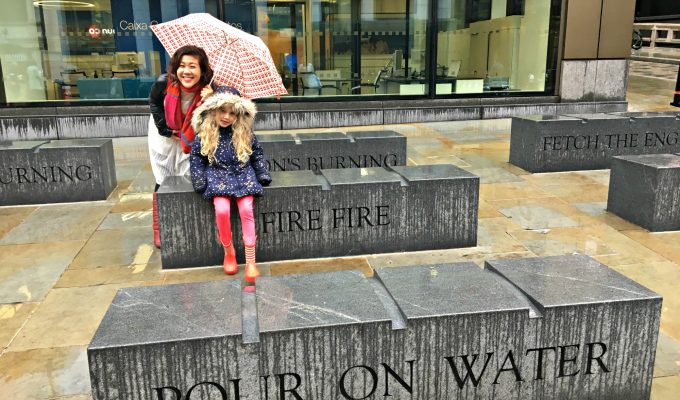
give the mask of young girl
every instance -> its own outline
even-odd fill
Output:
[[[263,152],[252,130],[256,109],[253,103],[234,94],[219,93],[211,96],[195,111],[192,120],[192,125],[197,134],[193,144],[190,156],[190,167],[193,186],[196,192],[202,193],[204,198],[213,202],[219,236],[224,249],[224,261],[223,266],[225,274],[234,275],[238,270],[232,238],[230,222],[230,197],[235,198],[240,214],[246,259],[245,278],[247,282],[253,282],[259,275],[255,260],[255,250],[256,236],[253,212],[253,196],[261,196],[264,191],[263,186],[267,186],[271,180]]]

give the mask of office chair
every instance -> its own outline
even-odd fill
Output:
[[[300,72],[299,75],[302,88],[302,94],[305,95],[307,90],[315,90],[318,92],[318,96],[322,94],[322,89],[327,88],[331,88],[336,90],[336,94],[340,94],[341,90],[335,85],[324,85],[316,74],[315,72]]]
[[[380,86],[380,81],[383,76],[384,75],[388,72],[388,68],[383,68],[379,70],[377,75],[372,83],[360,83],[360,85],[351,88],[351,92],[354,93],[359,89],[362,87],[373,87],[376,94],[377,90]]]

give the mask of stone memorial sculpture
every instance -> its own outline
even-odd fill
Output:
[[[372,278],[355,271],[258,278],[255,293],[242,292],[239,280],[120,289],[87,350],[94,400],[332,399],[351,400],[389,397],[396,400],[469,399],[649,399],[661,308],[661,297],[585,255],[564,256],[488,261],[483,270],[471,262],[376,269]]]
[[[680,230],[680,155],[674,154],[657,154],[655,155],[645,155],[614,157],[612,163],[608,193],[607,210],[650,231],[671,231]]]
[[[348,133],[334,132],[324,132],[289,134],[280,134],[258,135],[259,141],[268,156],[267,161],[270,171],[288,171],[309,170],[316,171],[324,169],[386,167],[406,165],[406,137],[396,132],[390,131],[361,131]]]
[[[327,257],[390,252],[456,248],[476,245],[479,196],[479,177],[452,165],[424,165],[383,168],[358,168],[321,170],[317,175],[311,171],[271,172],[272,184],[266,188],[266,195],[256,199],[254,209],[258,242],[257,259],[261,261]],[[222,264],[223,251],[221,244],[216,241],[217,234],[213,222],[215,218],[213,208],[195,193],[190,182],[185,177],[176,177],[165,181],[158,193],[161,238],[163,249],[161,253],[163,269],[208,266]],[[240,222],[234,216],[230,224],[238,229]],[[238,249],[241,245],[239,237],[235,234],[234,243]]]
[[[680,118],[677,113],[668,112],[660,113],[630,113],[601,113],[589,114],[537,115],[512,118],[510,153],[509,162],[531,172],[550,172],[601,169],[610,168],[612,156],[670,153],[680,151]]]
[[[0,142],[0,205],[41,204],[52,203],[105,200],[117,185],[112,139],[74,139],[69,140],[35,141]]]

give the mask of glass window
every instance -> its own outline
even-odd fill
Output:
[[[551,6],[551,0],[438,0],[437,42],[436,94],[442,95],[493,92],[519,92],[524,91],[541,92],[546,89],[546,70],[548,63],[549,30]]]
[[[115,0],[115,7],[111,7],[114,0],[60,0],[54,1],[20,0],[5,3],[0,19],[3,32],[10,40],[0,41],[0,77],[4,83],[4,95],[0,102],[7,103],[60,100],[114,100],[147,98],[151,84],[165,69],[167,54],[149,28],[151,24],[170,20],[191,12],[217,12],[217,1],[171,0],[162,0]]]
[[[428,0],[347,0],[263,1],[257,0],[254,14],[257,18],[256,33],[268,46],[289,94],[293,96],[396,95],[402,94],[422,95],[427,93],[427,83],[425,70]],[[229,5],[225,3],[225,14],[230,16]]]
[[[0,30],[7,39],[0,42],[0,104],[38,101],[146,99],[153,80],[165,70],[169,56],[148,27],[155,23],[168,21],[193,12],[207,12],[240,29],[258,36],[266,43],[290,96],[454,96],[475,93],[549,92],[554,86],[560,7],[560,0],[115,0],[86,0],[19,0],[7,2],[0,17]],[[430,6],[438,16],[434,23],[429,21]]]

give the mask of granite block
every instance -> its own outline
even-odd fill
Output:
[[[512,119],[510,154],[510,162],[530,172],[549,172],[600,169],[610,168],[611,158],[615,156],[672,152],[680,150],[680,119],[671,113],[615,113],[611,114],[599,113],[588,114],[566,114],[557,118],[540,116],[516,117]]]
[[[610,176],[607,210],[650,231],[669,231],[680,230],[680,155],[672,154],[657,154],[651,155],[622,156],[613,158]]]
[[[280,111],[265,111],[259,110],[257,116],[255,120],[254,127],[255,130],[277,130],[281,129],[281,115]]]
[[[280,103],[280,110],[285,113],[303,111],[311,112],[320,111],[355,111],[360,109],[367,110],[376,110],[382,108],[382,101],[362,101],[358,107],[358,103],[345,101],[315,101],[313,102],[285,102]]]
[[[615,59],[609,60],[602,59],[598,60],[562,60],[560,97],[563,102],[605,102],[625,100],[626,96],[626,85],[628,73],[628,61],[624,59]]]
[[[148,132],[148,128],[149,114],[141,114],[137,115],[129,114],[122,114],[118,115],[93,115],[61,116],[56,118],[58,135],[60,139],[74,139],[124,137],[132,137],[147,136]]]
[[[82,201],[105,200],[117,185],[114,161],[113,148],[111,139],[85,139],[81,140],[35,141],[1,142],[0,147],[0,205],[37,204]]]
[[[556,104],[545,103],[547,104],[516,104],[498,105],[484,106],[482,109],[482,114],[481,119],[490,119],[509,118],[514,116],[542,114],[556,114]]]
[[[482,104],[487,105],[521,105],[540,104],[542,105],[559,103],[559,96],[529,96],[527,97],[523,96],[519,97],[509,96],[505,96],[503,97],[493,97],[480,99]]]
[[[228,383],[230,377],[243,373],[257,373],[245,363],[239,363],[239,355],[243,353],[241,340],[242,330],[241,296],[240,283],[236,281],[219,281],[208,283],[158,286],[119,289],[87,350],[93,399],[172,399],[173,390],[163,388],[179,382],[196,380],[195,384],[206,381]],[[191,398],[215,398],[215,388],[208,385],[198,385],[192,392]]]
[[[314,110],[282,110],[281,115],[281,129],[287,130],[292,129],[330,127],[350,126],[373,125],[380,125],[384,124],[383,113],[383,108],[377,108],[373,109],[368,107],[357,107],[351,110],[324,109]]]
[[[0,109],[0,118],[11,117],[35,117],[33,116],[41,117],[54,116],[57,112],[57,107],[51,106],[53,107],[32,107],[28,108],[24,107],[4,107]]]
[[[483,102],[487,102],[491,99],[471,98],[459,98],[457,99],[432,99],[386,100],[382,101],[382,106],[386,109],[396,109],[394,110],[409,108],[421,108],[423,109],[433,107],[439,108],[443,107],[450,108],[470,106],[480,106]]]
[[[259,140],[265,152],[270,171],[286,171],[309,170],[316,171],[322,169],[380,167],[402,165],[406,165],[406,137],[394,131],[368,131],[366,132],[354,132],[346,134],[340,132],[258,135]]]
[[[568,256],[489,261],[483,270],[471,262],[377,269],[370,279],[355,271],[258,278],[255,293],[239,292],[240,281],[231,281],[120,289],[87,350],[94,400],[227,399],[361,399],[389,397],[396,400],[469,399],[649,399],[662,298],[585,255]]]
[[[555,115],[576,114],[582,114],[598,112],[597,107],[598,103],[592,102],[563,102],[555,104]]]
[[[488,261],[484,267],[504,278],[532,303],[539,317],[530,319],[523,335],[524,346],[515,353],[531,358],[519,368],[525,381],[509,392],[507,398],[544,398],[535,395],[536,391],[549,391],[551,398],[648,399],[650,394],[653,368],[660,320],[661,304],[660,296],[585,255],[571,255],[525,259]],[[541,361],[545,362],[543,368],[539,367]]]
[[[599,102],[595,103],[595,112],[601,113],[620,112],[625,112],[628,108],[628,101],[614,101],[608,102],[602,101],[604,102]]]
[[[607,60],[601,59],[597,61],[596,80],[596,84],[594,88],[594,100],[599,101],[625,101],[628,78],[629,63],[627,59],[621,59]]]
[[[35,116],[9,116],[0,118],[0,141],[45,140],[58,139],[57,124],[56,118],[51,116],[47,117]]]
[[[563,60],[562,63],[560,84],[560,97],[562,102],[591,102],[595,100],[595,88],[597,80],[597,60]]]
[[[384,124],[397,124],[428,121],[427,122],[445,121],[466,120],[482,119],[482,107],[474,106],[459,106],[453,107],[429,106],[423,105],[422,108],[409,107],[393,108],[384,108]]]
[[[127,115],[150,116],[149,104],[145,101],[144,104],[134,105],[136,104],[122,105],[108,105],[104,107],[100,105],[89,105],[75,104],[69,107],[54,107],[54,113],[51,115],[62,116],[110,116]]]
[[[340,256],[476,246],[479,178],[452,165],[391,167],[392,171],[381,168],[358,168],[320,170],[317,176],[310,170],[272,172],[273,183],[265,189],[264,197],[256,199],[254,211],[258,238],[257,257],[260,261]],[[190,181],[183,177],[174,177],[165,181],[157,194],[162,250],[161,255],[163,268],[183,268],[222,264],[223,250],[217,240],[213,206],[193,191]],[[233,238],[241,261],[241,248],[240,221],[235,211],[232,215]]]

